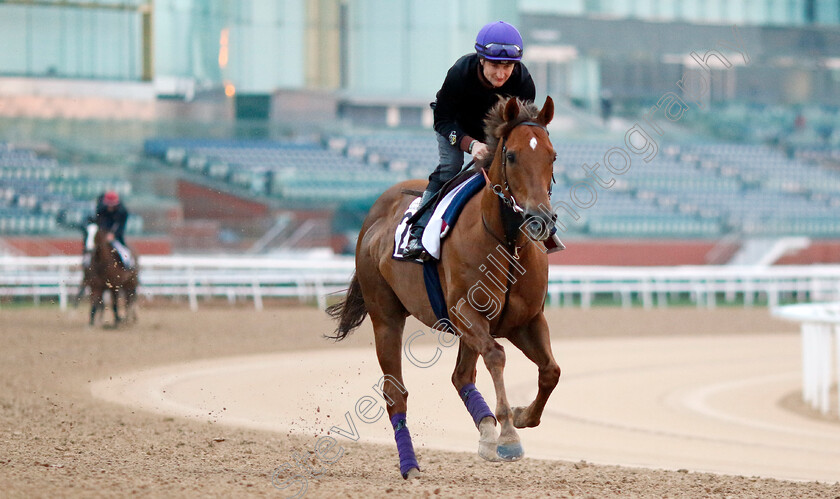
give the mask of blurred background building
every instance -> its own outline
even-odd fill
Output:
[[[321,247],[352,252],[354,235],[374,198],[395,181],[428,175],[437,162],[429,105],[452,62],[472,49],[476,32],[485,23],[502,18],[519,26],[526,43],[525,60],[536,81],[539,103],[550,94],[559,106],[551,136],[560,154],[556,167],[559,197],[584,178],[580,164],[598,162],[669,91],[687,98],[676,84],[687,74],[701,74],[695,55],[719,48],[731,66],[719,63],[709,71],[710,89],[677,123],[663,123],[657,159],[622,176],[580,220],[568,223],[565,236],[576,242],[557,258],[559,263],[711,263],[771,261],[840,261],[840,0],[455,0],[4,0],[0,4],[0,166],[0,251],[30,253],[76,252],[73,230],[104,187],[120,189],[134,213],[132,235],[141,252],[269,252]]]

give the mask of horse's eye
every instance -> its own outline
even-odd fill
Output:
[[[511,152],[507,152],[506,157],[507,161],[510,162],[515,162],[516,157],[515,153]]]
[[[553,161],[554,163],[557,159],[557,153],[555,153],[553,157],[552,163]]]

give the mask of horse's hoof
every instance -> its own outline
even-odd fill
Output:
[[[497,452],[497,445],[495,441],[491,442],[483,442],[479,441],[478,455],[485,460],[492,462],[497,462],[501,460]]]
[[[538,420],[535,422],[528,420],[526,416],[528,407],[516,407],[512,408],[513,418],[513,426],[520,429],[525,428],[535,427],[539,425],[540,421]]]
[[[496,429],[496,421],[494,417],[484,417],[479,424],[479,429],[480,435],[478,453],[480,457],[488,461],[494,462],[499,461],[496,448],[497,448],[498,435]]]
[[[423,476],[422,475],[421,471],[417,468],[411,468],[403,477],[407,480],[415,479],[419,479]]]
[[[520,460],[524,454],[523,446],[518,442],[507,444],[499,444],[496,449],[499,459],[510,462]]]

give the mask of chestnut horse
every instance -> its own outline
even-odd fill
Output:
[[[490,151],[494,150],[485,188],[468,201],[446,241],[437,268],[443,294],[451,316],[448,324],[439,322],[424,291],[423,268],[415,263],[393,259],[394,232],[411,200],[426,186],[422,180],[405,181],[388,189],[374,204],[361,227],[356,249],[356,267],[345,300],[326,309],[339,323],[333,338],[339,340],[360,325],[367,313],[372,320],[378,361],[385,376],[380,382],[394,429],[400,460],[400,471],[405,479],[421,475],[406,424],[407,392],[403,383],[401,362],[403,329],[408,314],[430,327],[451,332],[460,338],[458,359],[451,379],[479,430],[479,455],[486,460],[516,461],[524,454],[515,428],[537,427],[547,400],[559,380],[560,370],[551,351],[548,326],[543,312],[548,280],[548,264],[544,242],[554,221],[549,208],[555,152],[545,127],[553,118],[554,106],[550,96],[540,111],[533,103],[512,99],[502,100],[489,112],[485,123]],[[503,379],[505,351],[495,338],[507,338],[538,366],[538,393],[530,406],[510,408]],[[477,360],[481,355],[494,383],[496,399],[495,415],[475,388]]]
[[[133,269],[126,269],[116,254],[116,251],[108,240],[106,231],[99,230],[96,224],[89,224],[87,228],[86,251],[91,251],[90,265],[83,270],[84,274],[82,289],[87,285],[90,289],[90,297],[91,307],[89,324],[94,326],[99,309],[103,311],[100,320],[104,314],[104,293],[110,291],[112,298],[112,307],[114,315],[114,325],[117,326],[122,320],[118,312],[118,306],[120,291],[125,295],[126,319],[132,322],[137,320],[135,305],[136,294],[138,285],[138,265],[136,255]]]

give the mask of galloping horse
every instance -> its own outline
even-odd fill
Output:
[[[121,320],[118,311],[118,304],[120,292],[124,292],[126,309],[126,319],[130,321],[136,321],[135,301],[138,282],[138,265],[136,257],[133,269],[126,269],[115,253],[116,251],[108,240],[106,232],[101,230],[94,224],[88,224],[87,229],[86,250],[91,252],[90,264],[87,268],[83,269],[84,275],[82,287],[89,286],[91,291],[90,297],[91,307],[89,325],[94,325],[98,311],[102,309],[104,314],[104,303],[103,298],[106,291],[111,291],[115,325],[119,324]]]
[[[549,96],[541,110],[529,102],[514,99],[502,100],[489,112],[485,125],[489,149],[494,152],[484,189],[468,201],[446,241],[437,270],[451,317],[447,330],[460,337],[457,363],[451,379],[480,432],[478,455],[490,461],[516,461],[524,454],[515,428],[537,427],[547,400],[559,380],[560,370],[551,351],[548,326],[543,312],[548,276],[547,255],[541,241],[546,240],[554,221],[549,208],[555,152],[545,127],[552,120],[555,106]],[[423,290],[423,270],[419,264],[392,259],[395,230],[413,197],[410,193],[423,190],[423,180],[410,180],[391,187],[376,201],[363,224],[356,247],[356,268],[345,300],[326,309],[339,323],[334,336],[338,341],[361,324],[368,313],[374,329],[377,356],[383,373],[382,388],[395,434],[404,479],[421,475],[405,421],[408,395],[403,383],[401,364],[403,327],[409,314],[428,326],[443,330]],[[509,407],[503,377],[505,351],[495,338],[505,337],[538,366],[538,393],[529,407]],[[495,415],[475,388],[477,357],[481,356],[492,378],[496,396]],[[496,422],[502,427],[497,437]]]

